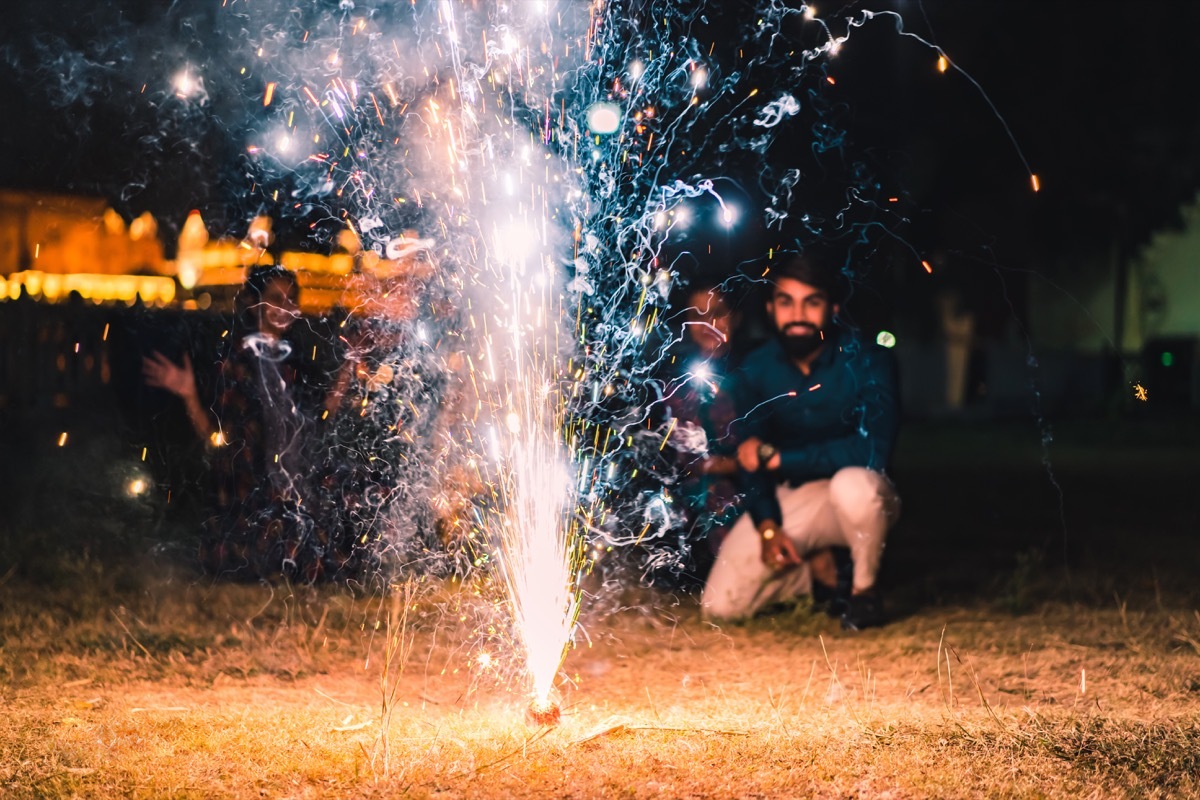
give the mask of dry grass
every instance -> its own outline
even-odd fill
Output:
[[[660,597],[586,623],[587,638],[567,658],[562,686],[564,722],[553,730],[532,730],[523,721],[524,700],[503,669],[480,664],[477,634],[488,589],[407,584],[401,599],[351,596],[343,591],[215,585],[163,575],[130,592],[99,588],[50,594],[8,582],[0,592],[0,794],[9,797],[394,797],[1067,797],[1169,797],[1200,795],[1200,614],[1186,608],[1096,609],[1046,604],[1021,617],[981,608],[935,608],[864,634],[844,634],[830,621],[794,610],[738,627],[717,628],[701,621],[692,601]]]

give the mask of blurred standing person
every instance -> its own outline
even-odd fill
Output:
[[[442,354],[444,325],[427,285],[436,272],[431,241],[409,232],[389,250],[387,259],[367,258],[355,278],[348,304],[351,312],[342,336],[349,365],[340,414],[327,429],[323,452],[321,503],[349,536],[409,568],[432,572],[442,568],[445,542],[439,541],[436,503],[447,466],[438,426],[444,407],[446,377]]]
[[[210,411],[200,400],[190,356],[185,354],[180,365],[156,351],[143,360],[143,375],[148,386],[161,388],[181,398],[195,433],[209,444],[212,511],[201,544],[201,565],[218,576],[255,579],[282,576],[311,583],[338,573],[352,560],[352,543],[340,541],[322,521],[311,516],[304,504],[310,491],[310,455],[305,449],[316,421],[297,401],[297,377],[287,333],[299,315],[297,275],[280,266],[252,266],[236,301],[235,330],[228,354],[219,362],[216,395]],[[334,412],[345,383],[344,370],[325,402],[325,412]]]
[[[719,284],[700,283],[689,291],[682,337],[673,354],[674,388],[665,399],[677,465],[682,475],[676,490],[686,503],[687,514],[678,542],[679,560],[685,583],[704,581],[738,508],[738,467],[735,444],[728,431],[735,417],[730,377],[737,366],[733,338],[740,322],[740,314],[733,306],[733,300]]]
[[[737,375],[737,459],[741,470],[747,513],[731,528],[703,592],[702,608],[712,618],[746,618],[770,603],[811,592],[814,584],[831,594],[838,578],[830,547],[848,547],[853,561],[853,585],[842,616],[843,627],[855,630],[884,623],[882,600],[875,584],[887,532],[899,515],[899,499],[884,472],[891,456],[899,424],[896,366],[889,350],[863,342],[856,331],[838,322],[840,290],[838,273],[808,256],[796,256],[773,271],[767,312],[777,335],[749,353]]]

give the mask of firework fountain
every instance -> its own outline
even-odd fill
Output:
[[[534,722],[554,722],[553,685],[579,614],[579,577],[585,561],[577,512],[577,464],[567,446],[582,375],[572,373],[581,342],[573,330],[574,308],[564,290],[573,232],[581,228],[573,210],[586,194],[563,146],[565,125],[579,133],[559,103],[564,78],[584,61],[597,9],[579,4],[522,3],[481,7],[444,2],[412,5],[405,21],[383,19],[383,8],[317,14],[309,37],[322,52],[325,86],[269,81],[273,93],[265,105],[294,98],[275,140],[289,146],[288,160],[265,146],[251,151],[263,175],[300,185],[299,195],[312,204],[339,210],[345,225],[363,242],[366,258],[390,256],[408,245],[407,229],[414,226],[432,234],[441,292],[457,308],[455,322],[421,312],[422,324],[436,329],[427,337],[456,342],[455,358],[430,364],[432,369],[455,373],[465,390],[464,425],[453,425],[437,457],[466,464],[489,496],[472,534],[476,564],[492,561],[503,582],[513,638],[523,652]],[[312,76],[307,41],[285,47],[269,65],[293,64],[295,73]],[[427,410],[439,401],[416,386],[404,387],[409,405]],[[323,136],[332,142],[298,162],[290,147],[299,140],[320,144]],[[400,479],[436,493],[428,474],[413,470]],[[416,300],[425,311],[437,305],[427,287]],[[412,361],[417,349],[401,344],[396,357]],[[398,524],[386,539],[396,545],[408,526]],[[295,132],[305,117],[312,131]]]
[[[527,675],[535,723],[556,720],[552,689],[580,613],[580,580],[592,557],[612,547],[653,543],[677,522],[672,467],[662,454],[673,429],[654,414],[655,405],[675,388],[654,369],[677,336],[668,320],[672,288],[685,276],[663,255],[668,241],[692,223],[694,201],[714,202],[725,227],[739,214],[716,187],[724,174],[754,175],[763,225],[782,236],[803,174],[843,161],[843,133],[832,120],[825,67],[843,42],[810,8],[778,5],[710,20],[704,4],[510,2],[468,4],[444,0],[401,7],[351,4],[262,24],[271,35],[250,41],[267,114],[250,152],[258,177],[255,188],[277,203],[280,185],[294,198],[293,211],[322,211],[358,236],[368,257],[386,257],[405,246],[404,229],[417,227],[434,239],[440,290],[458,309],[459,330],[445,320],[427,319],[442,339],[456,334],[462,350],[462,379],[475,403],[441,457],[459,457],[491,492],[475,531],[475,549],[497,565]],[[856,237],[880,222],[878,194],[861,169],[843,165],[827,190],[839,197],[838,215],[804,214],[793,227],[813,238]],[[767,157],[782,131],[801,132],[809,146],[782,160]],[[429,407],[431,398],[408,396],[409,405]],[[412,361],[417,351],[401,347],[401,357]],[[436,308],[427,288],[422,307]]]
[[[438,548],[405,540],[427,526],[414,510],[439,491],[438,477],[457,465],[485,489],[457,566],[495,564],[539,721],[551,721],[554,683],[580,614],[580,579],[602,552],[632,544],[651,545],[680,519],[667,445],[702,450],[654,411],[679,385],[657,369],[679,335],[671,310],[672,290],[692,277],[681,264],[679,241],[703,248],[688,227],[726,230],[742,218],[765,232],[765,260],[739,272],[748,281],[761,279],[779,245],[833,240],[865,252],[905,224],[903,192],[887,185],[849,152],[832,65],[854,30],[875,22],[904,33],[897,15],[866,12],[827,22],[809,4],[515,0],[308,3],[291,6],[230,1],[210,20],[218,43],[214,62],[183,58],[163,87],[129,91],[156,103],[164,131],[195,127],[205,108],[234,123],[242,149],[239,192],[249,217],[265,213],[310,226],[317,238],[352,237],[362,272],[405,261],[418,246],[437,266],[422,278],[380,290],[407,295],[411,310],[396,317],[370,392],[390,414],[354,444],[369,459],[392,448],[390,479],[406,487],[401,503],[367,499],[364,514],[386,520],[383,539],[408,559]],[[435,387],[458,384],[465,399],[450,424],[433,424],[448,394]],[[746,208],[734,205],[726,186],[737,186]],[[941,71],[951,63],[934,47]]]

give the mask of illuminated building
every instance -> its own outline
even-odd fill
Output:
[[[17,191],[0,191],[0,301],[18,299],[23,292],[38,302],[60,303],[76,292],[85,302],[131,304],[139,300],[148,306],[198,310],[228,310],[249,266],[274,263],[275,259],[267,250],[272,238],[270,220],[262,216],[253,220],[244,239],[212,239],[198,211],[192,211],[182,226],[174,259],[166,259],[154,218],[147,212],[128,223],[102,199]],[[352,310],[363,306],[362,290],[372,279],[409,272],[408,258],[393,262],[361,249],[354,234],[348,230],[338,239],[338,251],[329,255],[286,251],[278,255],[278,262],[297,273],[301,289],[300,300],[302,312],[320,315],[340,305]]]

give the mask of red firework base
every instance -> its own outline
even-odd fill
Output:
[[[558,725],[561,720],[561,709],[556,703],[533,700],[526,710],[526,723],[532,726],[543,727],[550,727]]]

